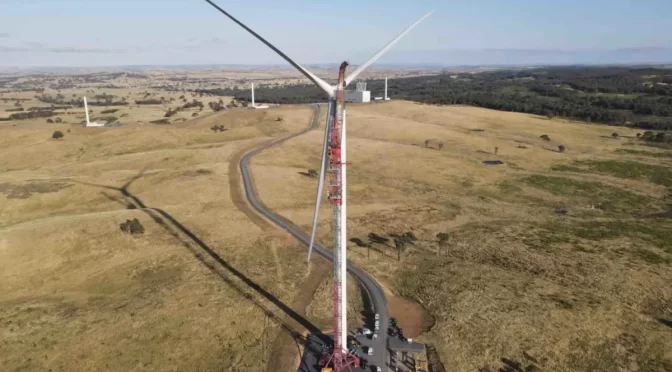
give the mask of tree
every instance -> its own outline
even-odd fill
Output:
[[[60,131],[54,131],[52,135],[52,139],[59,139],[64,137],[64,134]]]

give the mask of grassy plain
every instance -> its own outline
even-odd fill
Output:
[[[528,115],[457,106],[438,107],[399,101],[380,104],[348,106],[348,160],[354,163],[348,168],[349,236],[367,242],[369,232],[388,237],[411,230],[419,239],[398,259],[393,243],[374,243],[371,250],[350,242],[350,260],[366,268],[393,294],[417,300],[433,319],[431,329],[418,338],[433,345],[448,371],[544,370],[551,371],[671,371],[672,317],[672,238],[670,175],[669,153],[639,145],[634,130],[619,128],[620,138],[611,138],[613,128]],[[264,153],[253,161],[253,172],[261,196],[269,206],[307,229],[311,220],[315,182],[298,172],[319,168],[320,132],[313,132]],[[319,232],[323,243],[329,243],[329,209],[325,200]],[[441,231],[450,235],[449,244],[440,250],[435,236]],[[445,143],[442,150],[424,148],[426,138]],[[502,165],[484,165],[490,160],[501,160]],[[564,152],[557,151],[560,143],[567,148]],[[545,133],[551,141],[539,139]]]
[[[306,251],[276,229],[259,226],[237,207],[232,188],[240,186],[231,177],[229,164],[240,152],[270,138],[304,129],[310,122],[311,110],[305,106],[271,111],[235,110],[170,125],[133,123],[117,128],[84,128],[61,124],[36,123],[13,126],[10,121],[0,129],[0,366],[2,371],[126,371],[143,370],[166,371],[264,371],[278,334],[300,332],[304,329],[282,309],[291,305],[309,272],[301,259]],[[118,224],[137,217],[145,227],[144,235],[132,236],[122,232]],[[65,137],[57,140],[49,138],[54,128],[64,131]],[[215,134],[209,128],[216,123],[229,129]]]
[[[301,130],[310,123],[310,108],[286,107],[265,111],[235,110],[213,113],[206,104],[221,97],[197,97],[180,89],[249,83],[244,74],[231,77],[208,71],[183,85],[168,73],[152,72],[148,80],[124,76],[61,91],[67,97],[106,93],[129,100],[165,97],[163,105],[94,106],[92,118],[113,114],[125,125],[118,128],[81,128],[81,108],[57,111],[64,124],[46,124],[46,118],[0,122],[0,370],[35,371],[197,370],[258,371],[292,363],[279,357],[307,326],[285,315],[287,305],[318,329],[331,329],[330,269],[317,264],[306,270],[304,248],[250,211],[241,197],[237,161],[246,150],[266,140]],[[614,128],[469,107],[441,107],[394,101],[380,104],[348,106],[349,236],[365,242],[370,232],[385,236],[411,231],[420,239],[398,258],[392,242],[364,247],[349,243],[350,259],[372,273],[388,292],[391,311],[408,333],[432,345],[448,371],[495,371],[511,362],[550,371],[672,370],[670,327],[672,323],[672,242],[670,216],[671,151],[640,145],[633,130],[618,128],[619,138],[611,138]],[[270,207],[309,231],[316,181],[299,173],[319,166],[322,131],[312,131],[252,159],[253,178],[260,197]],[[49,106],[34,99],[36,92],[7,92],[0,93],[0,116],[9,115],[15,101],[2,98],[24,98],[23,107]],[[202,100],[206,108],[181,111],[166,125],[149,124],[182,103],[179,97]],[[352,282],[349,303],[351,326],[360,324],[361,298]],[[137,217],[147,229],[143,236],[122,234],[119,223]],[[329,210],[324,200],[319,240],[329,245]],[[449,233],[450,243],[439,249],[436,233]],[[444,143],[442,151],[423,147],[427,139]],[[150,87],[166,83],[178,91],[159,91]],[[218,134],[209,130],[215,123],[229,129]],[[63,140],[50,139],[54,129],[65,133]],[[275,79],[271,73],[259,72],[258,79]],[[498,159],[502,165],[484,165]]]

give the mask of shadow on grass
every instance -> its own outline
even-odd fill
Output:
[[[373,246],[373,241],[365,242],[359,238],[350,238],[349,241],[356,244],[358,247],[365,248],[372,250],[385,257],[387,257],[387,256],[384,251],[380,249]]]
[[[309,178],[316,178],[315,176],[310,174],[311,173],[306,172],[302,172],[303,171],[299,172],[296,172],[299,174],[303,176],[305,176]]]
[[[286,322],[245,290],[244,287],[232,280],[226,273],[227,272],[240,280],[248,287],[272,303],[285,314],[312,333],[323,336],[319,329],[272,294],[232,266],[210,247],[190,230],[165,211],[158,208],[149,207],[140,199],[128,190],[131,184],[144,176],[144,170],[130,180],[120,188],[111,186],[95,184],[81,181],[73,181],[82,184],[102,188],[119,192],[123,197],[116,197],[105,192],[101,192],[105,197],[122,205],[129,209],[138,209],[150,216],[152,220],[178,240],[205,266],[230,286],[239,294],[264,312],[267,317],[278,324],[298,342],[305,343],[305,337],[290,324]],[[206,255],[210,257],[212,261],[206,259]]]
[[[663,325],[668,327],[671,328],[672,328],[672,320],[665,319],[661,318],[657,319],[657,321]]]

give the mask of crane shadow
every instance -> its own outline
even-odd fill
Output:
[[[111,190],[121,193],[121,198],[104,191],[100,193],[108,199],[118,203],[129,209],[137,209],[149,215],[155,223],[161,227],[180,242],[197,259],[212,272],[219,277],[245,299],[264,312],[266,316],[277,324],[286,332],[290,334],[297,343],[305,344],[306,339],[296,327],[279,316],[230,277],[231,275],[243,282],[247,287],[273,304],[286,315],[300,325],[318,337],[328,339],[318,328],[271,293],[262,287],[230,264],[195,234],[167,212],[159,208],[149,207],[139,198],[128,191],[132,183],[145,176],[144,170],[132,178],[121,187],[108,186],[75,180],[73,182],[89,186]]]

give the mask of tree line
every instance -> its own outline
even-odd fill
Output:
[[[404,99],[428,104],[445,105],[455,104],[470,105],[504,111],[520,112],[551,117],[555,116],[587,121],[657,130],[672,129],[672,70],[660,68],[605,67],[559,67],[516,71],[508,70],[471,74],[464,73],[392,79],[388,83],[388,95],[398,99]],[[297,104],[324,101],[326,96],[317,88],[311,85],[296,85],[292,86],[262,86],[255,89],[256,100],[261,103]],[[223,89],[200,89],[193,92],[211,95],[232,96],[241,101],[250,101],[250,91],[246,89],[227,88]],[[384,80],[368,80],[368,87],[373,96],[383,96]]]

